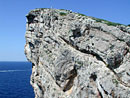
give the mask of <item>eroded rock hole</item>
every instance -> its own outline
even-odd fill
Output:
[[[117,54],[116,54],[112,57],[107,58],[108,66],[108,68],[114,69],[118,68],[121,64],[123,60],[123,56],[119,53]]]
[[[29,45],[31,49],[34,49],[35,48],[33,44],[30,42],[29,41]]]
[[[34,62],[33,64],[32,62],[32,69],[35,65]]]
[[[33,23],[35,16],[33,13],[30,13],[30,14],[26,16],[28,20],[28,24]]]
[[[91,44],[94,45],[94,43]]]
[[[69,80],[65,86],[64,85],[63,91],[65,92],[71,89],[73,85],[75,77],[77,76],[77,71],[78,70],[74,69],[70,72],[70,77],[68,77]]]
[[[81,32],[79,28],[78,28],[74,30],[72,30],[73,34],[73,36],[74,38],[79,37],[81,36]]]
[[[90,77],[91,80],[92,78],[95,82],[97,78],[97,75],[94,73],[92,73]]]

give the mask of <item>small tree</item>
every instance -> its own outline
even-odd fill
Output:
[[[130,26],[130,24],[127,25]]]

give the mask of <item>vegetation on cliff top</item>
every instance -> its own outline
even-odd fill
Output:
[[[109,26],[116,26],[123,25],[123,24],[112,22],[102,19],[92,17],[92,19],[96,20],[96,22],[100,22],[108,25]]]
[[[123,24],[120,24],[120,23],[115,23],[115,22],[108,21],[103,19],[100,19],[100,18],[91,17],[84,14],[81,14],[81,13],[74,13],[80,15],[80,16],[86,16],[86,17],[92,18],[93,20],[95,20],[96,22],[100,22],[101,23],[107,24],[108,26],[120,26],[120,25],[126,26],[126,25]],[[65,9],[58,9],[64,12],[59,12],[59,13],[61,16],[66,16],[67,14],[66,12],[73,12],[71,10],[65,10]],[[50,9],[50,8],[38,8],[34,10],[44,10],[44,9]],[[130,24],[127,25],[127,26],[130,26]],[[65,12],[64,11],[65,11]]]
[[[63,12],[58,13],[62,16],[66,16],[68,14],[64,12]]]
[[[89,18],[91,18],[97,22],[103,23],[108,25],[109,26],[118,26],[123,25],[126,26],[123,24],[117,23],[108,21],[103,19],[92,17]],[[67,13],[61,12],[60,11],[60,15],[63,16],[67,15]],[[89,17],[85,15],[86,14],[76,13],[79,15]],[[67,10],[61,9],[59,10],[69,11],[71,10]],[[128,25],[129,27],[130,25],[130,24]]]

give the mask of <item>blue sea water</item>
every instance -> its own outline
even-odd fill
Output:
[[[32,67],[31,63],[27,62],[0,62],[0,98],[34,98],[34,94],[32,86],[30,84],[31,69]]]

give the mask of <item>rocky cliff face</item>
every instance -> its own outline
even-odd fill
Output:
[[[31,85],[33,86],[36,98],[130,98],[130,27],[119,25],[114,26],[110,25],[108,21],[98,21],[94,18],[85,16],[81,14],[70,12],[72,11],[53,9],[35,9],[30,12],[27,16],[26,33],[26,38],[25,53],[29,61],[32,62],[32,66]]]

